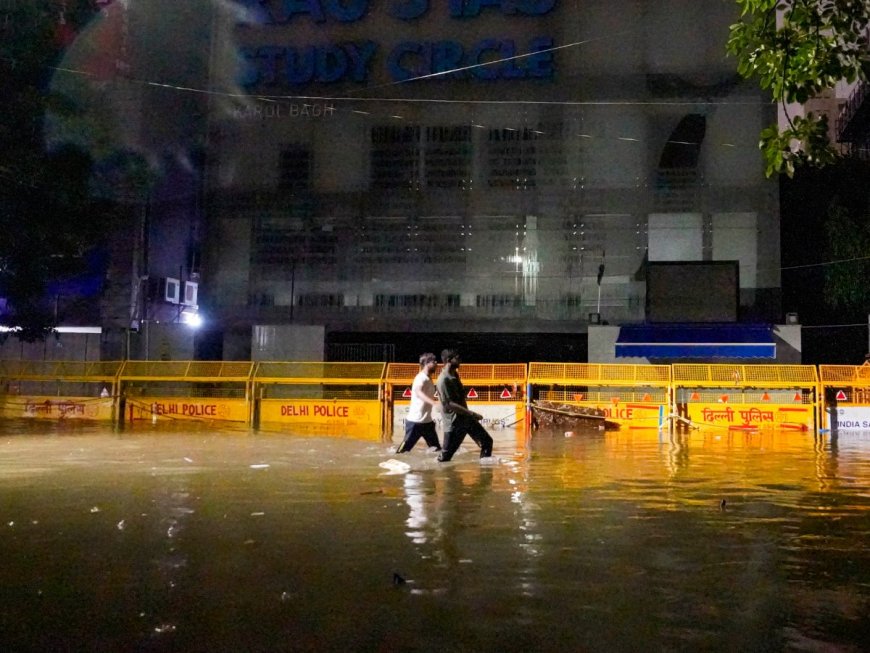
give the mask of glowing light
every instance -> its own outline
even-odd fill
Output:
[[[182,313],[182,322],[186,324],[193,329],[199,328],[202,324],[203,320],[200,314],[196,312],[188,312],[186,311]]]

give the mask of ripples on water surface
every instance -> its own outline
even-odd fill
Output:
[[[400,459],[412,465],[409,473],[390,473],[378,464],[394,457],[389,443],[351,438],[324,438],[197,429],[112,432],[100,429],[0,422],[0,651],[685,651],[858,651],[870,649],[870,434],[829,435],[694,433],[676,435],[641,432],[535,434],[528,443],[512,431],[495,431],[497,465],[480,465],[470,440],[452,463],[440,466],[421,446]]]

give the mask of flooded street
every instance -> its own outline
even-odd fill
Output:
[[[494,431],[496,464],[480,465],[474,444],[468,438],[453,462],[441,466],[420,444],[411,454],[395,457],[391,443],[361,439],[153,427],[117,433],[96,427],[47,427],[7,420],[0,431],[0,651],[684,651],[862,651],[870,640],[870,434],[829,435],[698,432],[671,434],[646,431],[535,434],[529,441],[510,430]],[[379,466],[394,457],[411,466],[404,473]]]

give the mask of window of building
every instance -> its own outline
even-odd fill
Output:
[[[248,304],[252,306],[271,307],[275,306],[275,299],[274,294],[262,292],[264,293],[252,293],[249,297]]]
[[[472,128],[467,125],[449,125],[445,126],[376,126],[371,129],[371,184],[374,189],[414,189],[427,188],[459,189],[470,187],[472,151]]]
[[[335,293],[305,293],[297,295],[296,299],[297,305],[301,307],[322,308],[338,308],[344,306],[344,295]]]
[[[419,311],[427,309],[441,309],[459,306],[460,296],[452,294],[445,295],[433,294],[375,294],[374,299],[374,306],[382,309],[403,311]]]
[[[476,304],[477,308],[496,309],[517,307],[521,306],[522,296],[513,294],[492,294],[488,295],[477,295],[476,300]]]
[[[419,187],[420,167],[420,144],[421,130],[419,126],[376,126],[371,128],[371,184],[373,189],[412,189]]]
[[[500,129],[490,129],[487,134],[486,153],[487,186],[494,188],[531,188],[536,186],[537,164],[537,142],[541,134],[540,130],[527,128],[502,128]]]
[[[470,184],[472,145],[472,127],[467,126],[434,126],[425,128],[424,176],[426,188],[438,188],[453,189],[468,188]]]
[[[306,145],[294,144],[283,147],[279,156],[279,186],[281,190],[294,191],[306,191],[311,190],[311,177],[313,158],[311,150]]]

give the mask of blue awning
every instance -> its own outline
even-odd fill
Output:
[[[691,358],[695,359],[718,358],[755,358],[776,359],[776,346],[771,326],[729,324],[712,326],[684,325],[636,325],[622,326],[615,345],[615,357],[672,358]]]

